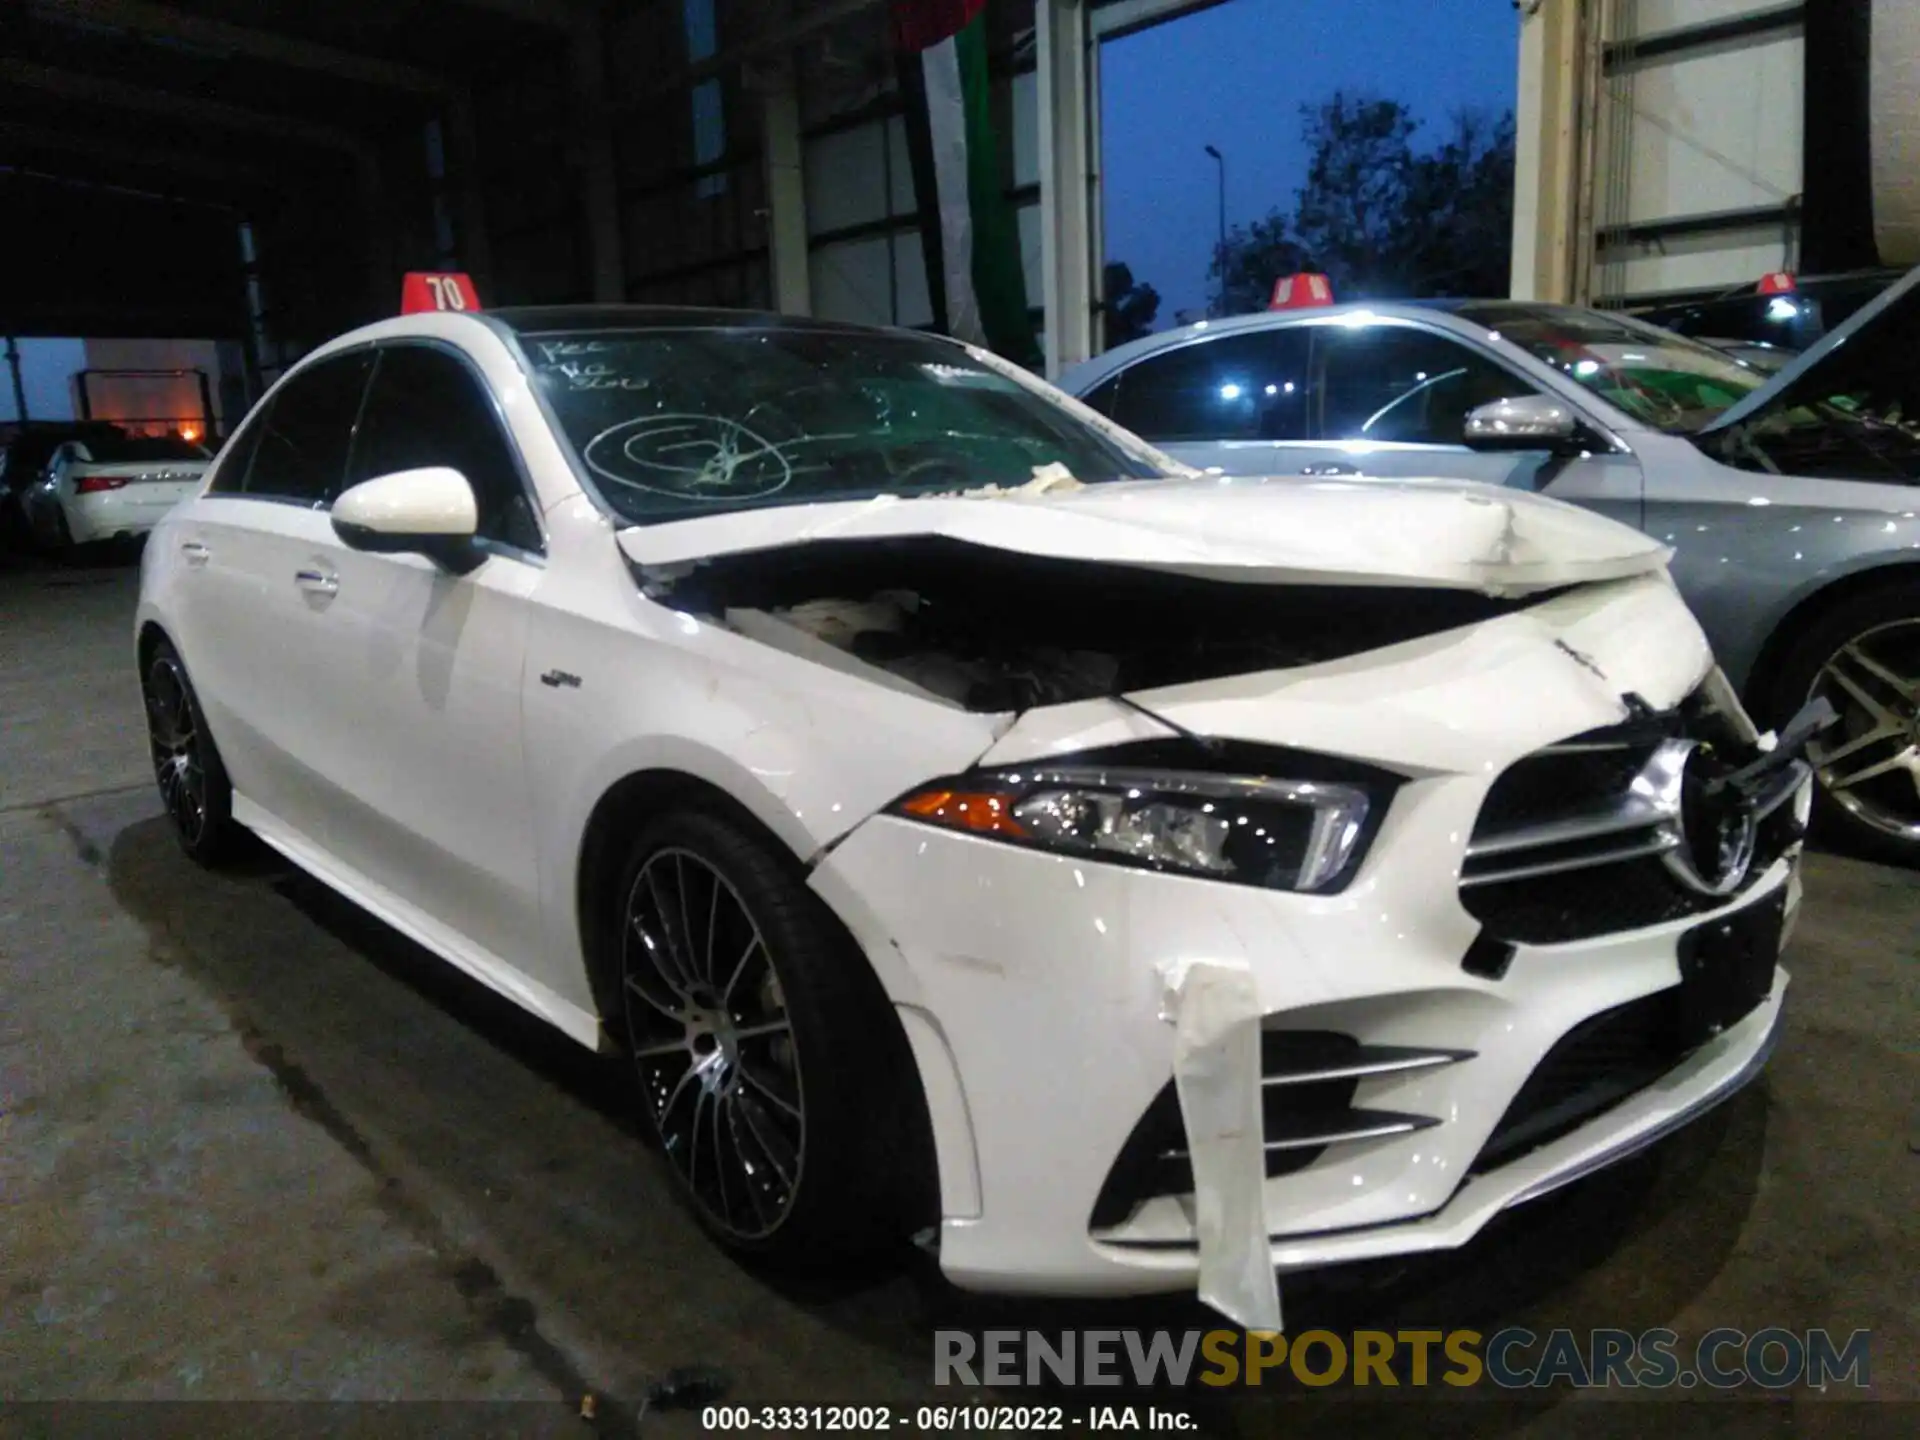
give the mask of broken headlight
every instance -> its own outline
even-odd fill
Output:
[[[978,773],[920,788],[894,804],[894,813],[928,823],[1058,853],[1292,891],[1323,894],[1341,888],[1352,876],[1383,800],[1363,784],[1340,781],[1244,778],[1195,772],[1071,766]]]

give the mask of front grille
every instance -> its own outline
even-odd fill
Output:
[[[1500,938],[1524,944],[1560,943],[1663,924],[1700,911],[1717,902],[1689,894],[1672,877],[1658,858],[1637,858],[1606,866],[1526,878],[1462,891],[1465,908]]]
[[[1724,906],[1738,895],[1709,896],[1680,882],[1667,860],[1684,846],[1687,834],[1676,813],[1679,779],[1674,741],[1693,741],[1713,762],[1732,769],[1759,754],[1698,696],[1667,713],[1644,713],[1620,726],[1590,732],[1521,759],[1498,776],[1481,808],[1462,869],[1461,901],[1492,940],[1531,944],[1563,943],[1666,923]],[[1782,801],[1764,817],[1748,876],[1758,877],[1802,835],[1791,804]]]
[[[1261,1033],[1262,1112],[1265,1172],[1269,1178],[1304,1170],[1332,1146],[1406,1134],[1441,1123],[1432,1117],[1353,1106],[1359,1081],[1370,1076],[1404,1073],[1451,1064],[1470,1058],[1472,1052],[1363,1044],[1353,1036],[1334,1032],[1267,1029]],[[1176,1084],[1170,1081],[1145,1111],[1110,1170],[1090,1217],[1091,1228],[1102,1229],[1121,1224],[1144,1202],[1157,1196],[1191,1194],[1194,1182]]]
[[[1494,834],[1522,830],[1569,814],[1611,806],[1628,788],[1653,751],[1656,740],[1633,742],[1578,739],[1524,758],[1501,775],[1489,793],[1479,817],[1477,833]]]

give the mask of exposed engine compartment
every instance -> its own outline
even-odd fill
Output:
[[[1322,662],[1454,629],[1537,604],[1557,591],[1507,599],[1429,587],[1275,586],[1199,579],[1131,566],[1040,558],[937,536],[875,541],[817,541],[702,561],[672,579],[635,567],[644,591],[676,608],[722,621],[760,641],[800,651],[814,641],[930,694],[978,713],[1013,711],[1201,680]]]

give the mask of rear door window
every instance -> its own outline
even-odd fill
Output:
[[[1122,372],[1112,396],[1102,395],[1115,422],[1149,440],[1164,442],[1232,440],[1296,440],[1306,438],[1306,387],[1310,340],[1304,328],[1291,327],[1248,331],[1188,343],[1140,360]]]

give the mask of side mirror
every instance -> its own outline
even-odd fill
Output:
[[[1579,444],[1579,421],[1567,406],[1546,396],[1530,395],[1501,399],[1478,407],[1469,413],[1465,423],[1464,442],[1469,448],[1485,451],[1548,451],[1562,454]]]
[[[427,467],[386,474],[355,485],[343,492],[330,508],[334,532],[350,548],[372,553],[420,553],[454,574],[465,574],[476,568],[484,556],[475,543],[478,520],[477,503],[471,485],[459,471],[448,467]]]

